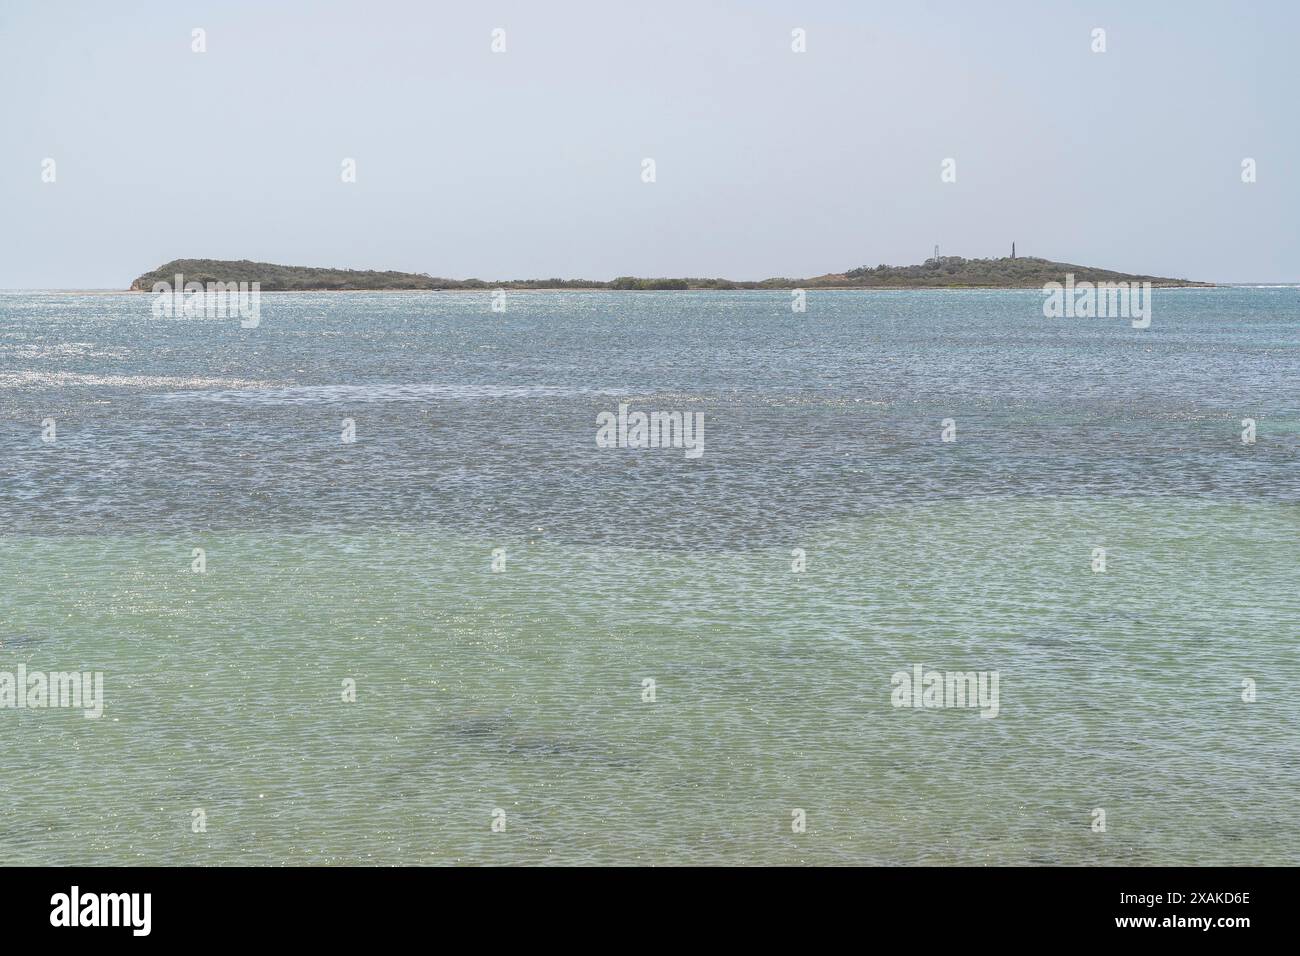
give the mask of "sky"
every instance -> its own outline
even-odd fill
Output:
[[[761,0],[550,2],[79,2],[2,0],[0,29],[0,288],[126,288],[134,277],[174,258],[248,259],[306,266],[393,269],[457,278],[668,276],[807,277],[865,265],[918,263],[933,253],[974,257],[1022,254],[1132,272],[1223,282],[1300,281],[1300,128],[1295,100],[1300,92],[1300,4],[1293,2],[1012,2],[768,2]],[[1242,182],[1242,160],[1255,160],[1256,182]],[[493,52],[493,30],[504,30],[505,52]],[[793,30],[804,30],[806,51],[794,52]],[[941,177],[945,159],[955,160],[955,182]],[[344,160],[355,160],[355,182],[344,182]],[[1105,31],[1106,52],[1093,52],[1097,28]],[[194,52],[194,29],[204,30],[205,52]],[[644,181],[644,159],[654,160],[654,182]]]

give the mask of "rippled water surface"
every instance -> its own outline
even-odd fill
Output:
[[[485,294],[264,294],[260,322],[153,320],[148,295],[0,293],[0,671],[103,671],[104,717],[57,709],[0,709],[0,860],[6,863],[716,863],[1061,864],[1300,863],[1300,289],[1156,290],[1151,328],[1134,331],[1125,320],[1045,320],[1037,291],[812,292],[806,314],[791,314],[789,293],[511,293],[500,315]],[[705,453],[596,447],[596,416],[623,403],[634,409],[703,413]],[[1000,711],[893,708],[890,676],[913,667],[1000,674]],[[793,809],[807,811],[807,833],[791,832]],[[1106,549],[1106,573],[1092,572],[1094,548]],[[1256,420],[1257,442],[1242,443],[1245,418]],[[204,549],[206,573],[192,572],[193,548]]]

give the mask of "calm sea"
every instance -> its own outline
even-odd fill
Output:
[[[152,319],[150,295],[0,293],[0,672],[103,672],[103,717],[41,706],[0,708],[0,861],[8,864],[463,863],[1298,864],[1300,849],[1300,289],[1157,290],[1149,330],[1120,319],[1044,319],[1038,291],[813,292],[798,315],[788,293],[511,293],[496,314],[488,294],[263,295],[260,321]],[[597,417],[620,407],[703,415],[703,452],[596,446]],[[997,717],[969,707],[894,707],[894,674],[922,671],[998,673]]]

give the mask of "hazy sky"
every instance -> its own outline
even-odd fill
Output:
[[[125,288],[135,276],[176,257],[245,258],[293,264],[416,271],[451,277],[808,276],[867,264],[920,262],[933,251],[973,257],[1023,253],[1123,270],[1220,281],[1300,280],[1300,54],[1300,3],[1287,2],[765,2],[398,2],[77,2],[2,0],[0,33],[0,288]],[[1258,182],[1240,181],[1244,157],[1256,159]],[[940,182],[941,161],[956,159],[957,182]],[[1106,29],[1107,52],[1091,52],[1093,28]],[[193,28],[206,29],[206,53],[191,52]],[[341,162],[356,159],[357,182],[341,182]],[[791,52],[793,29],[806,29],[806,53]],[[505,29],[506,53],[491,52],[493,28]],[[655,159],[657,182],[642,182],[642,159]],[[44,159],[55,159],[55,183],[41,182]]]

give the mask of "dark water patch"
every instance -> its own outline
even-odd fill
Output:
[[[54,534],[191,529],[285,531],[329,525],[352,530],[423,525],[471,534],[556,542],[665,550],[776,546],[828,522],[868,516],[899,505],[1021,497],[1174,497],[1248,502],[1300,500],[1300,367],[1296,349],[1252,346],[1296,328],[1294,290],[1212,290],[1198,297],[1157,294],[1157,323],[1148,334],[1098,323],[1064,326],[1043,321],[1035,296],[1015,293],[818,296],[817,317],[793,319],[779,296],[706,293],[641,300],[611,293],[598,307],[563,295],[527,299],[526,314],[484,324],[466,300],[372,296],[331,303],[279,296],[255,336],[205,322],[169,327],[128,320],[140,302],[104,296],[63,331],[70,340],[99,343],[95,357],[45,352],[24,359],[33,373],[0,390],[0,522],[17,533]],[[702,413],[705,454],[691,461],[680,448],[597,448],[596,418],[622,401],[637,409]],[[113,388],[111,396],[73,396],[38,377],[62,372],[135,377],[143,381],[242,380],[277,383],[268,389]],[[6,298],[0,324],[42,335],[41,316]],[[48,414],[58,418],[58,442],[42,443],[37,425]],[[1259,421],[1256,445],[1240,443],[1242,417]],[[940,442],[941,421],[957,422],[956,442]],[[342,418],[355,420],[356,442],[342,442]]]

